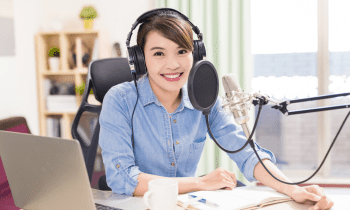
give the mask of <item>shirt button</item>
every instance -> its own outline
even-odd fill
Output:
[[[176,144],[179,144],[179,141],[176,141]]]
[[[120,168],[120,165],[118,164],[115,166],[118,168]]]
[[[172,166],[175,166],[175,163],[171,163]]]
[[[175,124],[177,122],[175,118],[173,121]]]

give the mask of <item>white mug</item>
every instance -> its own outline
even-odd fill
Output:
[[[148,182],[148,191],[144,194],[143,199],[146,206],[152,210],[175,210],[177,206],[178,192],[178,181],[173,179],[155,179]]]

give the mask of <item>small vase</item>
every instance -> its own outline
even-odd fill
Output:
[[[84,28],[88,30],[91,30],[93,25],[93,19],[84,19]]]
[[[59,69],[59,57],[50,57],[49,60],[50,70],[53,72],[57,72]]]

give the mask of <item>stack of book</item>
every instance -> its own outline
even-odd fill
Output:
[[[63,118],[59,118],[49,117],[47,118],[46,119],[46,136],[51,137],[60,137],[64,138],[64,129]]]

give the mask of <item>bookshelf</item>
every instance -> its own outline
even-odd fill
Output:
[[[40,135],[45,136],[51,136],[52,134],[47,132],[51,129],[47,126],[48,118],[57,119],[60,121],[61,131],[59,137],[68,139],[72,139],[71,132],[71,124],[74,119],[76,112],[80,105],[82,100],[82,96],[75,89],[76,86],[80,86],[84,81],[85,84],[88,71],[88,64],[92,59],[105,58],[109,56],[101,52],[101,42],[105,41],[102,36],[103,34],[99,31],[90,30],[88,31],[68,31],[46,32],[38,32],[35,37],[36,51],[38,99],[39,111]],[[70,102],[73,102],[75,105],[68,109],[56,110],[50,110],[49,105],[48,98],[56,98],[49,94],[50,85],[45,83],[50,81],[56,84],[67,83],[74,87],[74,93],[72,94],[72,87],[71,89],[70,95],[58,95],[64,98],[71,98]],[[60,51],[59,67],[57,71],[53,71],[50,67],[48,52],[53,47],[58,47]],[[100,104],[91,93],[88,100],[92,104],[100,105]],[[83,63],[83,57],[85,54],[89,54],[89,59]],[[64,108],[66,104],[61,103],[63,108]],[[75,54],[75,60],[74,62],[73,53]]]

